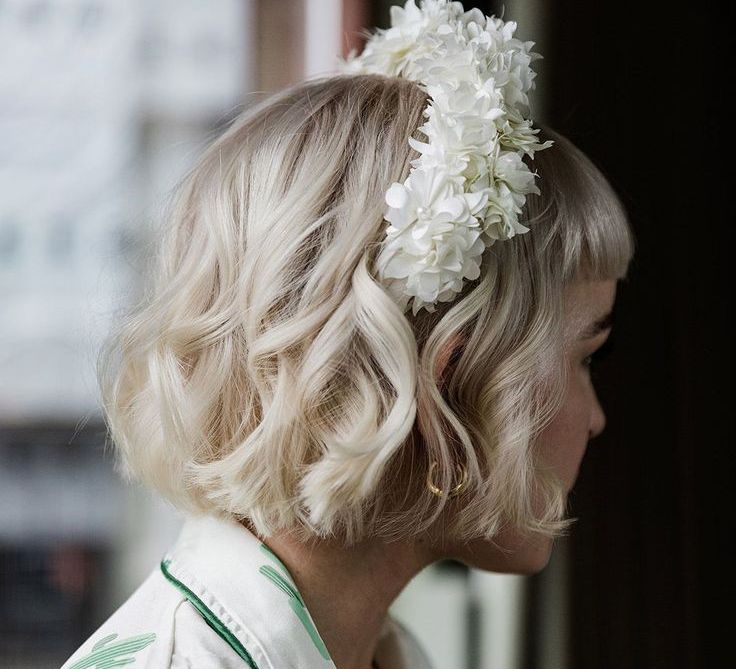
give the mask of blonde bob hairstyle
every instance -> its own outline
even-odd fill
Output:
[[[404,181],[417,154],[406,141],[420,127],[427,96],[413,81],[378,75],[341,75],[312,80],[290,87],[244,110],[206,150],[174,190],[147,266],[142,298],[122,316],[99,353],[98,372],[104,410],[121,475],[148,484],[185,512],[227,514],[249,522],[263,537],[284,529],[302,537],[338,538],[347,545],[368,537],[407,538],[427,532],[449,503],[455,510],[443,531],[458,540],[494,536],[506,526],[555,537],[569,527],[563,484],[539,464],[534,439],[558,411],[566,382],[562,343],[563,288],[577,278],[620,279],[625,277],[635,245],[625,212],[605,178],[575,146],[549,129],[541,134],[556,144],[538,153],[532,163],[542,195],[529,197],[522,220],[532,231],[488,248],[481,273],[452,303],[440,303],[436,312],[403,313],[376,279],[374,264],[384,233],[384,193],[393,181]],[[467,467],[468,485],[458,497],[435,496],[425,484],[431,462],[437,487],[452,487],[457,462]],[[453,353],[441,379],[432,372],[448,349]]]

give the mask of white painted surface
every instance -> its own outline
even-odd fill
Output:
[[[437,565],[431,565],[415,577],[404,590],[391,607],[392,613],[413,632],[427,653],[436,669],[465,666],[465,660],[467,651],[465,641],[465,608],[466,604],[465,581],[458,572],[437,569]]]
[[[522,576],[491,573],[473,569],[470,576],[469,596],[476,598],[482,610],[480,632],[481,646],[480,650],[481,664],[479,669],[516,669],[521,666],[520,644],[523,640],[523,598],[524,580]]]
[[[165,166],[161,163],[173,153],[164,145],[152,146],[148,139],[166,133],[165,140],[191,153],[211,126],[238,111],[245,92],[255,86],[255,0],[51,0],[36,2],[5,0],[0,9],[0,208],[0,423],[28,423],[45,420],[76,422],[81,416],[99,417],[95,361],[100,342],[109,329],[113,313],[124,307],[137,279],[128,252],[142,233],[148,212],[143,203],[159,197],[150,187],[170,187],[187,162],[178,158]],[[171,173],[171,180],[152,183],[139,177],[148,164],[155,163],[157,174]]]
[[[306,36],[305,43],[305,79],[337,72],[336,64],[337,58],[341,53],[342,35],[342,0],[306,0],[305,9]]]

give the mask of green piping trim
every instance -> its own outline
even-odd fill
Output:
[[[168,569],[169,560],[163,559],[159,565],[163,574],[171,583],[181,591],[202,616],[210,627],[253,669],[259,669],[257,665],[243,645],[226,626],[204,603],[195,593],[184,584],[174,577]]]

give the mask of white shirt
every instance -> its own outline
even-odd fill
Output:
[[[244,526],[232,519],[209,516],[187,518],[176,542],[159,565],[135,591],[64,664],[62,669],[93,669],[97,667],[131,666],[135,669],[211,669],[336,669],[289,571],[272,551]],[[413,635],[389,613],[382,629],[375,657],[378,669],[434,669]]]

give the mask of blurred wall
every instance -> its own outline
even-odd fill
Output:
[[[209,136],[240,109],[244,91],[256,88],[255,3],[245,0],[157,0],[154,4],[124,0],[8,0],[0,6],[0,431],[0,667],[56,667],[126,597],[156,563],[156,559],[175,535],[181,520],[168,506],[137,487],[125,487],[113,470],[110,455],[104,451],[105,436],[94,369],[97,349],[117,315],[136,298],[141,287],[137,281],[163,201]]]

